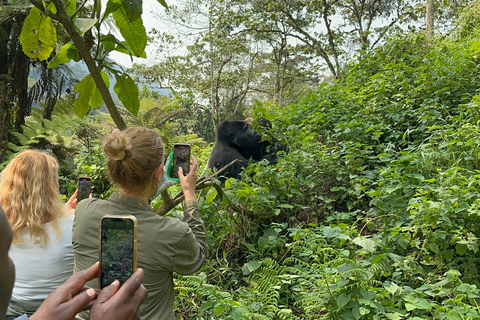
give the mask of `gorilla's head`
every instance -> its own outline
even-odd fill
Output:
[[[256,144],[261,141],[262,135],[253,129],[251,125],[248,122],[240,120],[223,120],[217,127],[217,141],[223,142],[222,143],[238,150],[239,149],[247,150],[251,148],[256,148]]]

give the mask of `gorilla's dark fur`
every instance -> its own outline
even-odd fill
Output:
[[[228,178],[229,177],[239,178],[242,170],[247,164],[247,160],[251,158],[257,161],[267,159],[271,164],[276,162],[276,153],[281,150],[285,150],[285,146],[276,141],[272,142],[268,141],[262,141],[262,134],[254,130],[249,122],[240,120],[224,120],[217,126],[215,146],[214,144],[207,167],[213,169],[213,168],[220,169],[234,160],[239,159],[240,161],[226,170],[223,175]],[[265,120],[263,126],[271,128],[271,124],[268,119],[260,118]]]

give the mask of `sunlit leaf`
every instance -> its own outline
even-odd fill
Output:
[[[73,42],[68,42],[70,43],[65,44],[61,49],[48,64],[49,68],[54,68],[61,64],[64,64],[71,60],[68,56],[68,50],[73,46]]]
[[[49,58],[55,46],[57,37],[54,25],[51,19],[43,14],[40,10],[35,7],[30,10],[30,14],[25,20],[20,37],[20,44],[21,42],[23,52],[32,59],[43,61]]]
[[[210,203],[217,197],[218,193],[216,189],[215,188],[211,188],[208,192],[206,196],[206,199],[207,203]]]

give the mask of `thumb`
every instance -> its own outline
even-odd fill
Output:
[[[98,303],[102,304],[105,303],[118,291],[120,283],[117,279],[113,283],[101,290],[100,294],[97,299]]]

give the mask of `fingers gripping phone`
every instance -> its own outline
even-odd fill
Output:
[[[137,220],[133,215],[126,216],[104,216],[100,222],[100,268],[99,287],[102,289],[110,284],[115,280],[119,280],[121,285],[126,282],[135,271],[137,267]]]
[[[173,158],[173,164],[171,176],[174,178],[178,178],[178,173],[179,167],[183,168],[184,175],[187,175],[189,171],[190,157],[190,152],[191,148],[189,144],[181,143],[179,143],[174,145]]]
[[[79,177],[78,180],[78,187],[77,202],[81,201],[82,200],[88,198],[91,192],[91,178],[89,177]]]

